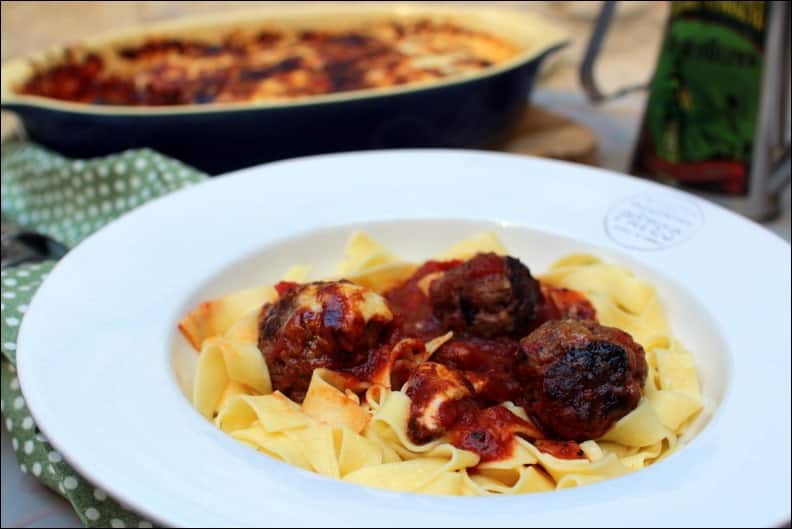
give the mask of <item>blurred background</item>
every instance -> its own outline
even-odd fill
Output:
[[[2,60],[44,50],[51,46],[73,43],[97,33],[176,19],[190,15],[200,15],[257,9],[270,10],[321,2],[189,2],[48,2],[45,7],[39,2],[20,2],[2,2]],[[645,83],[651,74],[663,34],[663,29],[669,8],[668,2],[625,2],[619,6],[614,30],[605,45],[607,67],[603,68],[601,81],[606,87],[632,82]],[[601,2],[578,2],[570,1],[548,2],[422,2],[434,4],[461,4],[538,12],[570,31],[575,37],[572,44],[555,57],[544,73],[541,86],[553,89],[578,90],[576,69],[581,57],[594,20],[601,9]]]
[[[598,163],[609,168],[625,170],[636,127],[643,109],[645,94],[638,94],[595,109],[587,104],[578,80],[578,69],[593,24],[601,8],[601,2],[428,2],[432,4],[458,4],[535,12],[564,28],[573,36],[571,44],[544,61],[538,82],[535,103],[553,113],[553,117],[542,115],[544,133],[523,138],[520,148],[530,154],[546,155],[582,161],[593,161],[592,150],[599,146]],[[2,2],[2,62],[58,45],[74,44],[91,35],[134,26],[144,26],[192,15],[221,14],[258,9],[275,14],[294,5],[304,6],[310,2],[48,2],[45,6],[38,2]],[[603,47],[597,73],[602,89],[609,91],[621,86],[646,83],[652,74],[669,8],[668,2],[639,2],[622,2]],[[9,112],[2,112],[2,138],[7,137],[19,123]],[[553,119],[556,115],[572,117],[574,124]],[[595,137],[578,123],[599,131]]]

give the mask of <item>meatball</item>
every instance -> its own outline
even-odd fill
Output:
[[[484,374],[450,368],[441,364],[429,361],[421,364],[414,370],[403,389],[411,401],[406,433],[413,442],[423,444],[447,435],[450,442],[458,447],[476,452],[482,457],[482,461],[495,459],[507,455],[516,432],[534,440],[542,435],[531,422],[523,420],[503,406],[498,405],[490,406],[484,394],[488,391],[487,387],[498,381]]]
[[[467,402],[475,393],[476,387],[463,372],[432,362],[424,362],[415,369],[403,389],[411,400],[410,413],[407,426],[407,434],[414,443],[422,444],[442,436],[455,421],[460,411],[458,404]]]
[[[429,287],[429,298],[434,314],[448,330],[465,331],[475,336],[487,337],[525,334],[535,316],[536,305],[541,296],[538,283],[531,275],[529,269],[517,259],[489,253],[478,255],[446,272],[432,282]]]
[[[641,391],[647,376],[647,365],[643,348],[626,333],[618,329],[604,326],[590,320],[558,320],[546,322],[521,341],[517,375],[526,392],[524,405],[536,423],[554,439],[582,441],[599,438],[617,421],[635,408],[641,397]]]
[[[364,364],[379,342],[393,316],[384,299],[369,289],[344,281],[332,282],[316,282],[296,286],[285,291],[276,302],[264,306],[259,317],[259,333],[258,346],[267,363],[273,387],[298,402],[303,401],[314,369],[322,367],[337,370],[349,369]]]

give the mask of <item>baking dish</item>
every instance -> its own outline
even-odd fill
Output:
[[[529,13],[483,7],[369,3],[351,6],[327,5],[296,6],[269,11],[237,12],[228,16],[192,17],[85,40],[78,48],[88,50],[135,45],[150,37],[188,36],[194,38],[262,26],[307,29],[335,29],[376,21],[423,18],[435,21],[447,21],[495,35],[516,45],[520,51],[511,59],[472,74],[390,88],[358,90],[287,100],[276,100],[245,103],[215,103],[168,106],[115,106],[78,103],[15,93],[15,89],[33,73],[33,65],[54,65],[65,55],[65,47],[10,61],[2,66],[2,108],[17,113],[31,139],[68,156],[83,157],[102,155],[133,147],[150,147],[213,174],[273,160],[323,152],[409,147],[486,147],[504,139],[514,127],[527,103],[542,60],[567,42],[564,31]]]

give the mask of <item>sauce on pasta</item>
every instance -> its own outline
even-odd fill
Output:
[[[463,329],[456,331],[454,337],[434,353],[431,360],[457,370],[474,373],[479,387],[473,398],[446,402],[441,409],[439,429],[447,433],[449,441],[456,446],[477,453],[483,462],[506,458],[512,454],[515,433],[535,440],[545,437],[533,424],[516,416],[498,404],[508,401],[522,403],[524,391],[516,376],[519,351],[519,340],[513,336],[501,335],[485,337],[476,336]],[[410,278],[384,294],[395,316],[394,335],[400,337],[428,338],[442,334],[446,330],[438,319],[429,298],[429,280],[458,267],[462,260],[429,261],[420,266]],[[541,284],[542,297],[535,310],[536,317],[527,330],[532,330],[546,321],[570,318],[595,320],[595,309],[582,293]],[[580,458],[584,455],[575,442],[557,445],[546,439],[540,448],[565,458]],[[412,400],[411,417],[420,416],[437,392],[436,387],[422,395],[419,391],[408,392]],[[475,270],[474,278],[498,271],[499,260],[491,259]],[[413,441],[427,440],[415,429],[409,429]]]
[[[279,283],[204,302],[180,322],[180,330],[199,351],[193,398],[196,408],[229,435],[263,452],[306,469],[350,482],[390,489],[441,494],[471,495],[531,492],[581,485],[641,468],[674,450],[678,436],[702,406],[693,359],[669,333],[655,290],[624,269],[585,255],[565,257],[538,279],[493,236],[485,233],[459,244],[437,258],[418,265],[406,264],[361,234],[351,239],[336,279],[306,282],[306,267],[294,267]]]

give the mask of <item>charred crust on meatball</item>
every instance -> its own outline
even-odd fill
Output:
[[[647,374],[647,367],[644,350],[626,333],[618,329],[600,325],[594,321],[560,320],[547,322],[521,341],[517,372],[525,390],[524,405],[537,424],[553,438],[580,441],[599,438],[617,421],[626,415],[638,405]]]

